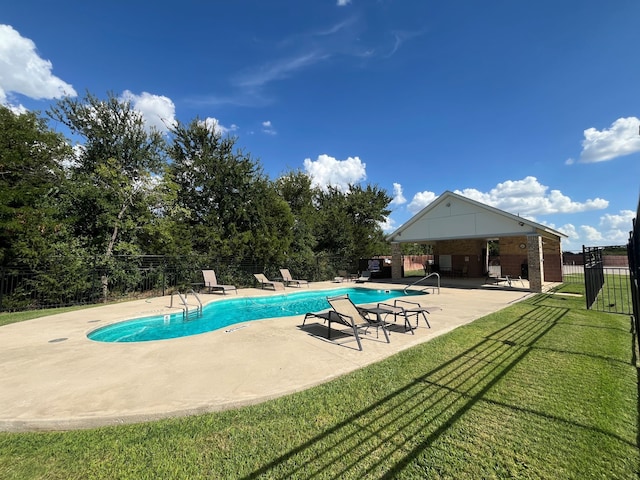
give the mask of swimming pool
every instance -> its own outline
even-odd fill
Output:
[[[354,303],[359,304],[375,303],[406,295],[402,290],[387,290],[351,287],[338,289],[310,291],[258,297],[231,298],[213,302],[204,307],[201,316],[190,315],[186,320],[182,313],[149,317],[124,321],[96,329],[88,334],[89,339],[101,342],[140,342],[175,338],[199,334],[227,327],[238,323],[255,320],[300,315],[310,312],[316,312],[330,308],[326,298],[330,296],[348,294]],[[407,291],[409,295],[421,293]]]

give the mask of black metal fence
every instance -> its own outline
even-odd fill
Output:
[[[246,259],[242,260],[212,256],[167,256],[145,255],[141,256],[113,256],[105,266],[97,260],[90,261],[66,258],[49,259],[48,266],[41,268],[29,268],[25,262],[0,267],[0,311],[15,311],[89,304],[164,295],[200,286],[203,281],[201,270],[214,269],[219,282],[244,287],[256,286],[253,273],[264,273],[271,277],[279,276],[278,267],[288,267],[297,277],[315,281],[335,277],[340,268],[350,271],[354,268],[343,258],[319,255],[311,262],[297,263],[293,260],[277,266],[269,266]]]
[[[632,299],[632,280],[630,276],[631,268],[624,266],[611,266],[612,262],[607,260],[607,255],[601,255],[602,264],[601,269],[598,261],[586,268],[581,264],[563,264],[563,283],[580,285],[584,287],[587,299],[587,308],[610,313],[631,314],[633,310]],[[608,247],[588,247],[587,251],[604,250]],[[585,256],[592,257],[589,253]],[[593,255],[598,256],[601,252]]]
[[[201,270],[205,268],[215,268],[220,281],[232,281],[242,285],[247,285],[254,272],[262,271],[263,266],[254,263],[214,261],[209,257],[125,256],[114,256],[107,265],[99,265],[94,261],[76,261],[66,258],[55,259],[45,268],[30,268],[24,265],[0,266],[0,311],[16,311],[29,309],[59,307],[162,295],[178,290],[185,290],[203,282]]]
[[[595,302],[605,282],[602,255],[602,248],[596,247],[587,247],[583,246],[583,261],[585,276],[585,287],[586,305],[587,309],[590,309]]]
[[[635,346],[634,353],[638,352],[638,332],[640,332],[640,292],[639,288],[640,272],[640,200],[639,202],[635,219],[633,219],[632,226],[627,247],[627,251],[629,263],[631,298],[633,309],[632,325],[634,330]]]

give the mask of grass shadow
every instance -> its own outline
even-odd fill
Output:
[[[472,408],[484,399],[485,395],[527,356],[536,343],[552,329],[567,312],[566,308],[533,305],[530,311],[494,332],[476,344],[383,397],[348,415],[342,420],[243,478],[251,479],[267,476],[271,478],[314,477],[337,478],[352,476],[375,478],[393,478],[414,461]]]

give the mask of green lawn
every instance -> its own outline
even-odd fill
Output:
[[[585,311],[584,297],[538,295],[421,345],[326,384],[249,408],[150,423],[71,432],[0,434],[0,479],[103,479],[344,478],[486,479],[497,478],[546,479],[631,479],[639,476],[640,454],[638,446],[638,373],[634,362],[629,316]]]
[[[92,305],[84,306],[75,306],[52,309],[46,309],[32,310],[10,313],[0,312],[0,326],[19,322],[41,317],[61,313],[82,309],[92,308],[99,305]]]
[[[632,314],[633,310],[631,295],[631,280],[629,275],[621,274],[604,274],[604,283],[598,294],[594,303],[592,309],[613,313]],[[580,292],[584,292],[584,288],[585,278],[584,274],[571,274],[562,276],[567,288],[571,288]]]

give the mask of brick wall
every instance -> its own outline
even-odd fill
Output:
[[[486,241],[479,239],[471,239],[463,240],[448,240],[438,241],[434,246],[434,262],[438,264],[438,259],[439,255],[451,255],[451,264],[453,272],[463,272],[466,268],[468,277],[479,277],[484,276],[485,271],[483,251],[486,247]]]
[[[544,277],[543,280],[547,282],[562,282],[562,258],[560,246],[560,241],[555,239],[543,238]]]

